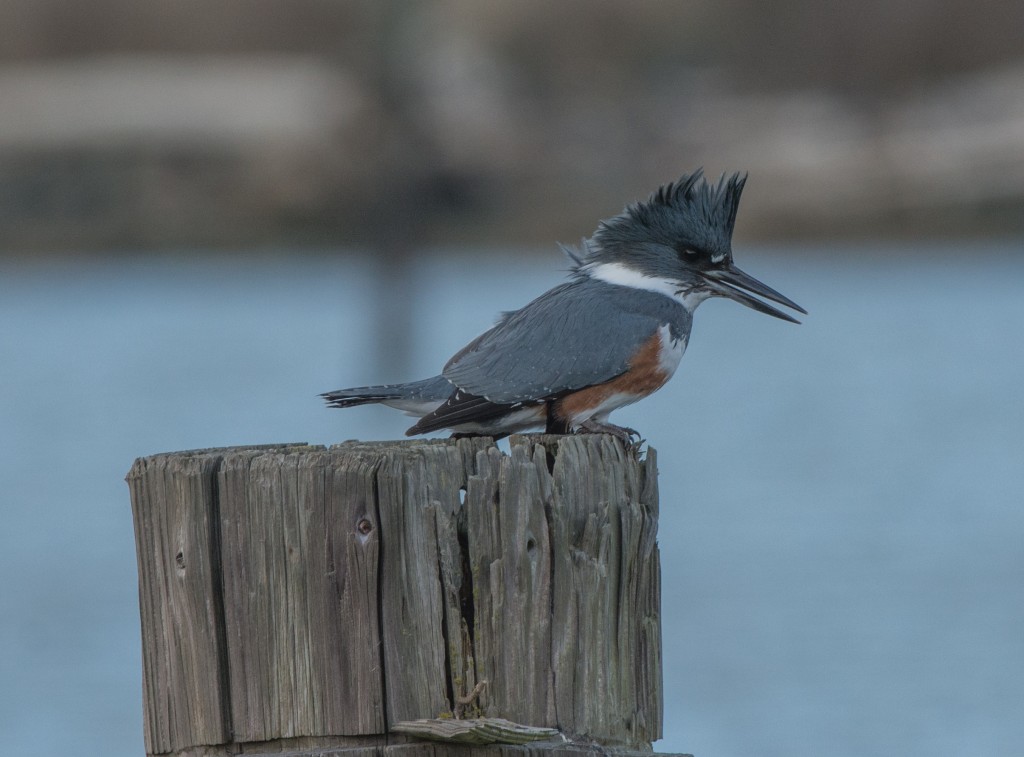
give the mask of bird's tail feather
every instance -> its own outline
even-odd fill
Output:
[[[404,396],[400,389],[402,385],[382,385],[376,386],[358,387],[338,390],[321,394],[331,408],[345,408],[374,403],[378,403],[391,399],[398,399]]]
[[[374,403],[383,403],[414,414],[422,415],[432,410],[447,399],[454,387],[440,375],[424,380],[398,384],[380,385],[342,389],[321,394],[331,408],[345,408]]]

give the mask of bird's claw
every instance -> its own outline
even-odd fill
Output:
[[[590,419],[580,424],[576,433],[602,433],[609,434],[621,440],[627,447],[637,453],[645,441],[639,432],[634,429],[629,427],[619,426],[608,423],[603,423]]]

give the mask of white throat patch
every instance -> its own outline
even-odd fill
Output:
[[[702,302],[712,295],[708,291],[685,291],[680,293],[680,285],[672,280],[646,275],[622,263],[600,263],[587,265],[582,270],[590,277],[608,283],[662,294],[671,298],[682,305],[691,313]]]
[[[592,278],[616,285],[661,293],[678,300],[676,292],[679,288],[677,284],[667,279],[646,275],[622,263],[599,263],[586,266],[583,270]]]

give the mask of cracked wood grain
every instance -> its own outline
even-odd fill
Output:
[[[416,751],[413,744],[386,744],[395,723],[448,716],[455,710],[552,729],[592,742],[645,749],[661,734],[661,678],[656,468],[653,449],[640,461],[617,440],[603,436],[512,438],[509,454],[483,439],[348,443],[330,448],[291,445],[194,451],[140,458],[128,476],[136,525],[143,638],[145,734],[148,754],[225,755],[276,745],[279,752],[335,745],[347,754],[362,750]]]

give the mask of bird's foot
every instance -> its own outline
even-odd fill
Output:
[[[635,429],[597,421],[593,419],[588,419],[578,426],[577,433],[603,433],[612,435],[619,439],[629,448],[637,452],[640,447],[645,441]]]

